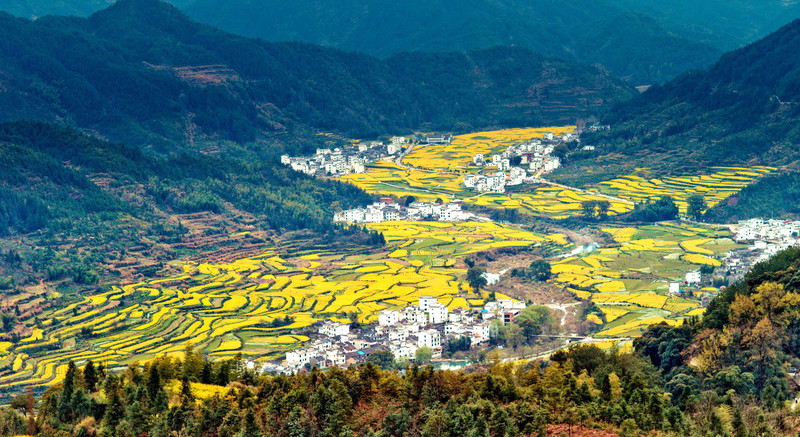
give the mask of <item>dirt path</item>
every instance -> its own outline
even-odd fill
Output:
[[[558,310],[564,312],[560,322],[563,327],[566,323],[566,319],[568,314],[567,308],[576,306],[581,304],[579,302],[573,302],[575,303],[563,304],[550,304],[544,305],[552,310]]]

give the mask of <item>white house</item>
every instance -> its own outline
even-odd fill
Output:
[[[435,297],[429,296],[420,296],[419,299],[419,309],[423,311],[428,311],[431,305],[438,303],[438,301]]]
[[[687,272],[685,276],[685,281],[687,285],[696,285],[700,284],[702,277],[700,270],[694,270],[696,271]]]
[[[465,187],[469,188],[473,188],[475,187],[475,183],[476,177],[473,175],[468,175],[463,178],[463,183]]]
[[[478,153],[474,155],[473,159],[473,163],[476,165],[482,165],[484,161],[484,156],[482,153]]]
[[[672,294],[679,294],[680,292],[680,282],[670,282],[669,287],[669,293]]]
[[[435,303],[430,305],[429,306],[427,311],[428,315],[428,319],[429,323],[435,324],[446,323],[448,316],[448,307],[438,302]]]
[[[490,330],[488,322],[483,322],[478,324],[472,325],[468,330],[469,336],[471,341],[471,345],[482,343],[488,341],[490,337]]]
[[[330,337],[334,337],[345,336],[349,334],[350,330],[350,326],[346,324],[337,323],[329,321],[325,321],[319,328],[319,333],[326,336]]]
[[[399,321],[399,315],[400,315],[398,311],[388,310],[384,310],[379,313],[378,322],[380,326],[391,326],[397,324]]]
[[[431,329],[428,330],[422,331],[417,334],[418,341],[417,346],[421,348],[426,346],[432,349],[441,349],[441,337],[438,331]]]

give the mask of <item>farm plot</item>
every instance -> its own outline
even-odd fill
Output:
[[[707,264],[718,265],[720,256],[737,245],[729,238],[729,231],[708,227],[665,223],[637,228],[616,227],[603,229],[614,237],[619,247],[602,248],[585,255],[566,258],[553,263],[552,269],[557,283],[568,288],[580,298],[593,301],[603,312],[606,324],[597,336],[614,337],[635,335],[648,325],[661,322],[676,323],[682,318],[699,314],[699,300],[667,296],[669,282],[681,281],[686,273]]]
[[[63,377],[68,359],[80,364],[90,359],[114,368],[162,354],[181,354],[188,341],[212,358],[230,357],[240,353],[247,358],[273,358],[308,341],[308,337],[291,331],[324,319],[344,321],[354,317],[363,322],[375,321],[380,310],[402,308],[423,295],[435,296],[451,307],[467,307],[483,304],[485,296],[473,294],[463,282],[465,271],[453,268],[455,257],[495,247],[536,245],[559,246],[565,242],[562,235],[546,236],[492,223],[395,222],[370,225],[371,229],[383,231],[388,243],[385,252],[370,255],[317,253],[304,253],[295,257],[281,256],[272,251],[226,264],[185,264],[181,277],[153,280],[113,287],[109,291],[88,296],[80,301],[41,315],[42,326],[17,343],[0,342],[0,362],[7,364],[0,378],[0,388],[24,385],[52,385]]]
[[[696,194],[702,194],[709,208],[739,191],[760,177],[776,169],[772,167],[758,167],[749,168],[713,167],[714,173],[707,175],[668,177],[661,179],[646,179],[635,175],[631,175],[599,183],[595,188],[605,193],[643,203],[649,200],[655,200],[662,196],[671,196],[679,207],[680,211],[685,214],[687,209],[687,198]]]
[[[575,131],[575,126],[558,127],[507,129],[495,131],[480,132],[456,136],[449,145],[438,145],[416,146],[412,152],[404,158],[404,163],[414,167],[440,171],[445,171],[461,173],[468,171],[475,154],[481,153],[489,157],[493,154],[499,154],[511,145],[520,144],[536,138],[542,138],[548,133],[559,135]]]
[[[342,176],[341,180],[349,182],[371,193],[398,197],[413,196],[422,201],[434,202],[439,199],[447,201],[460,197],[465,203],[500,209],[515,209],[525,213],[559,219],[582,214],[582,202],[589,200],[608,200],[600,197],[564,188],[548,186],[533,186],[524,192],[499,194],[495,193],[477,193],[473,191],[466,191],[462,185],[460,175],[421,171],[413,169],[403,169],[390,162],[382,162],[369,165],[366,173]],[[613,215],[627,212],[633,209],[632,205],[620,202],[611,201],[609,213]]]

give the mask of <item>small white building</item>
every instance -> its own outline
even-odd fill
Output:
[[[394,325],[398,323],[400,314],[398,311],[390,310],[384,310],[379,313],[378,322],[380,326],[390,326]]]
[[[428,311],[431,306],[432,305],[438,303],[438,301],[435,297],[429,296],[420,296],[419,299],[419,309],[423,311]]]
[[[687,272],[685,275],[685,281],[687,285],[697,285],[701,283],[702,277],[700,270],[694,270],[696,271]]]
[[[448,307],[438,302],[435,303],[430,305],[429,306],[427,311],[428,315],[428,319],[429,323],[436,324],[445,323],[448,318]]]
[[[463,181],[464,186],[467,188],[474,188],[475,186],[476,177],[473,175],[466,175],[468,176],[464,176]]]
[[[680,293],[680,282],[676,282],[674,281],[669,283],[669,293],[675,295]]]
[[[441,337],[438,331],[432,329],[422,331],[417,334],[418,341],[417,346],[421,348],[426,346],[432,349],[436,350],[441,348]]]
[[[326,336],[330,337],[334,337],[345,336],[349,334],[350,330],[350,324],[343,324],[330,321],[326,321],[322,323],[319,329],[319,333]]]
[[[484,156],[482,153],[478,153],[474,155],[473,159],[473,163],[476,165],[482,165],[484,162]]]

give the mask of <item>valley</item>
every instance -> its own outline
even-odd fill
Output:
[[[676,292],[670,284],[682,282],[688,273],[720,266],[726,252],[739,247],[728,229],[689,223],[627,224],[615,218],[633,210],[631,205],[669,195],[685,215],[687,197],[701,193],[710,207],[737,192],[774,168],[711,168],[711,174],[660,179],[620,178],[600,183],[585,190],[537,184],[509,193],[475,193],[460,184],[465,175],[492,169],[471,165],[473,153],[501,153],[505,148],[551,133],[570,133],[574,127],[489,131],[456,137],[448,145],[415,145],[407,155],[367,164],[364,172],[341,176],[341,180],[377,195],[401,199],[412,196],[420,201],[463,200],[463,207],[480,215],[497,210],[519,211],[520,224],[470,220],[461,222],[425,221],[384,221],[364,224],[366,231],[382,235],[384,248],[364,244],[327,250],[321,244],[298,244],[292,236],[261,235],[262,244],[247,242],[252,230],[217,236],[237,242],[230,252],[209,252],[195,261],[171,260],[162,271],[173,272],[110,285],[111,289],[60,305],[58,293],[29,286],[5,297],[4,306],[24,308],[35,305],[47,308],[25,323],[16,342],[2,342],[0,390],[29,386],[47,387],[63,379],[67,360],[102,362],[112,370],[161,355],[182,356],[188,342],[212,359],[241,357],[258,365],[284,360],[287,352],[303,347],[318,335],[312,325],[325,320],[346,323],[376,324],[382,311],[402,310],[429,295],[452,311],[478,311],[495,300],[514,299],[547,306],[558,315],[552,338],[540,342],[545,349],[562,345],[559,336],[584,338],[608,348],[622,339],[625,347],[648,326],[663,323],[678,325],[684,319],[703,315],[702,297],[715,295],[717,288],[695,284]],[[511,270],[543,257],[551,264],[552,278],[543,283],[517,277]],[[468,262],[499,272],[499,281],[476,291],[467,280]],[[606,215],[576,226],[575,219],[586,219],[584,204],[604,199],[604,195],[615,196]],[[505,354],[512,360],[516,352],[530,355],[537,348]],[[602,241],[588,250],[581,250],[588,241]]]

